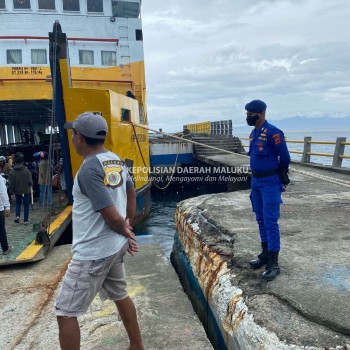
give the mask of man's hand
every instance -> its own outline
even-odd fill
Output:
[[[125,222],[125,227],[124,236],[128,238],[129,242],[129,246],[128,250],[127,250],[129,254],[133,256],[134,255],[139,251],[138,246],[135,235],[132,231],[133,228],[132,227],[130,224],[130,223],[129,219],[126,219]]]
[[[128,250],[129,254],[134,255],[138,250],[138,245],[136,241],[136,237],[132,230],[133,229],[128,218],[124,220],[124,219],[118,212],[115,206],[110,206],[100,210],[101,215],[108,225],[117,233],[122,235],[127,238],[129,242],[129,246]]]
[[[5,217],[9,217],[10,215],[10,209],[5,209]]]
[[[138,245],[136,241],[137,240],[133,241],[129,240],[129,246],[128,250],[127,250],[130,255],[134,256],[139,250]]]

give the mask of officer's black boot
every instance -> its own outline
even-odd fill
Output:
[[[279,252],[277,251],[269,251],[268,254],[268,260],[267,267],[266,271],[262,274],[262,278],[267,281],[270,281],[276,278],[279,273],[280,273],[280,269],[278,265],[278,256]]]
[[[268,247],[267,242],[263,242],[261,243],[262,251],[258,256],[256,259],[252,260],[249,262],[250,266],[254,269],[258,269],[267,264],[268,260]]]

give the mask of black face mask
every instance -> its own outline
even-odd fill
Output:
[[[251,126],[255,126],[257,121],[258,121],[259,117],[259,114],[253,114],[255,115],[251,115],[247,116],[246,120],[248,125]]]

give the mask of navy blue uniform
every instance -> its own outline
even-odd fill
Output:
[[[249,149],[250,161],[250,165],[252,172],[251,199],[253,212],[255,212],[257,221],[259,226],[260,238],[262,243],[267,242],[269,251],[280,251],[280,235],[278,221],[280,214],[280,205],[282,202],[281,194],[284,190],[284,186],[281,181],[279,170],[280,168],[288,171],[290,161],[290,157],[283,132],[274,126],[265,121],[262,127],[258,129],[254,129],[250,135],[250,145]]]

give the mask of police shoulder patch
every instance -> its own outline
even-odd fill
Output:
[[[113,165],[105,166],[104,169],[105,174],[104,183],[107,187],[114,189],[121,186],[123,183],[123,179],[122,174],[123,170],[122,167],[115,164],[113,167]]]
[[[278,145],[282,143],[281,139],[281,135],[278,133],[273,135],[272,136],[276,145]]]

